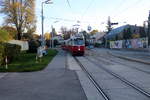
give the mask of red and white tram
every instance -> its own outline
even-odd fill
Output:
[[[78,34],[71,36],[71,38],[65,41],[65,46],[66,44],[65,48],[73,55],[84,55],[85,51],[85,46],[84,39],[83,35],[79,34]]]

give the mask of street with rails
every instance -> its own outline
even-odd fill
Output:
[[[150,100],[150,8],[150,0],[71,0],[0,0],[0,100]]]
[[[0,100],[150,100],[150,65],[145,62],[149,60],[149,52],[143,52],[139,53],[131,51],[112,50],[108,49],[96,48],[87,50],[84,56],[77,56],[73,57],[67,52],[60,49],[56,49],[60,52],[58,54],[47,67],[47,68],[42,71],[25,73],[0,73],[0,84],[1,82],[0,89],[2,90],[0,93]],[[117,57],[115,55],[123,57],[127,57],[131,59],[125,59]],[[134,58],[144,61],[144,62],[133,61]],[[142,60],[141,58],[142,55]]]

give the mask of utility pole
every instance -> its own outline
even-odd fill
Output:
[[[150,11],[149,11],[148,24],[148,34],[147,32],[148,38],[148,48],[150,45]]]
[[[107,27],[108,31],[107,34],[112,30],[111,19],[110,21],[110,17],[109,15],[107,24],[108,26]]]
[[[45,43],[44,38],[44,21],[43,8],[44,4],[50,4],[54,3],[50,1],[52,0],[47,0],[41,3],[41,19],[42,31],[41,39],[42,41],[41,46],[44,46],[44,41]]]
[[[41,46],[44,46],[44,21],[43,10],[43,6],[44,2],[42,2],[41,7],[42,8],[41,13],[42,14],[41,19],[42,31],[41,41],[42,40]]]
[[[112,25],[118,25],[118,22],[112,23],[109,15],[107,23],[108,27],[107,25],[107,30],[108,30],[106,34],[108,34],[109,34],[109,33],[112,29]],[[107,48],[107,35],[106,35],[105,42],[105,48]]]

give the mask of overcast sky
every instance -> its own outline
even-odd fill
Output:
[[[117,27],[126,23],[123,22],[128,22],[125,24],[129,24],[136,25],[134,24],[141,25],[143,24],[143,21],[147,20],[150,8],[150,0],[68,0],[69,1],[69,5],[66,0],[52,0],[53,4],[46,5],[45,3],[44,8],[44,19],[45,17],[44,24],[44,31],[46,32],[50,32],[51,30],[51,25],[56,28],[56,29],[58,32],[61,27],[61,26],[65,26],[69,28],[73,28],[73,25],[77,24],[77,20],[79,22],[80,20],[80,29],[84,29],[86,30],[88,25],[89,25],[93,28],[91,29],[97,29],[102,31],[105,30],[106,25],[108,17],[109,15],[111,18],[112,22],[118,22],[120,23]],[[46,0],[36,0],[36,5],[37,25],[37,33],[40,34],[41,32],[41,2]],[[2,24],[3,17],[1,14],[0,20],[0,24]]]

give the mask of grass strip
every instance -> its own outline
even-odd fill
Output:
[[[54,50],[50,49],[49,48],[48,53],[47,55],[42,57],[41,61],[37,60],[39,61],[36,61],[36,53],[21,53],[19,57],[10,64],[8,64],[8,69],[5,68],[5,66],[0,66],[0,72],[30,72],[43,70],[50,62],[53,58],[55,55],[56,57],[57,51],[58,50]]]

